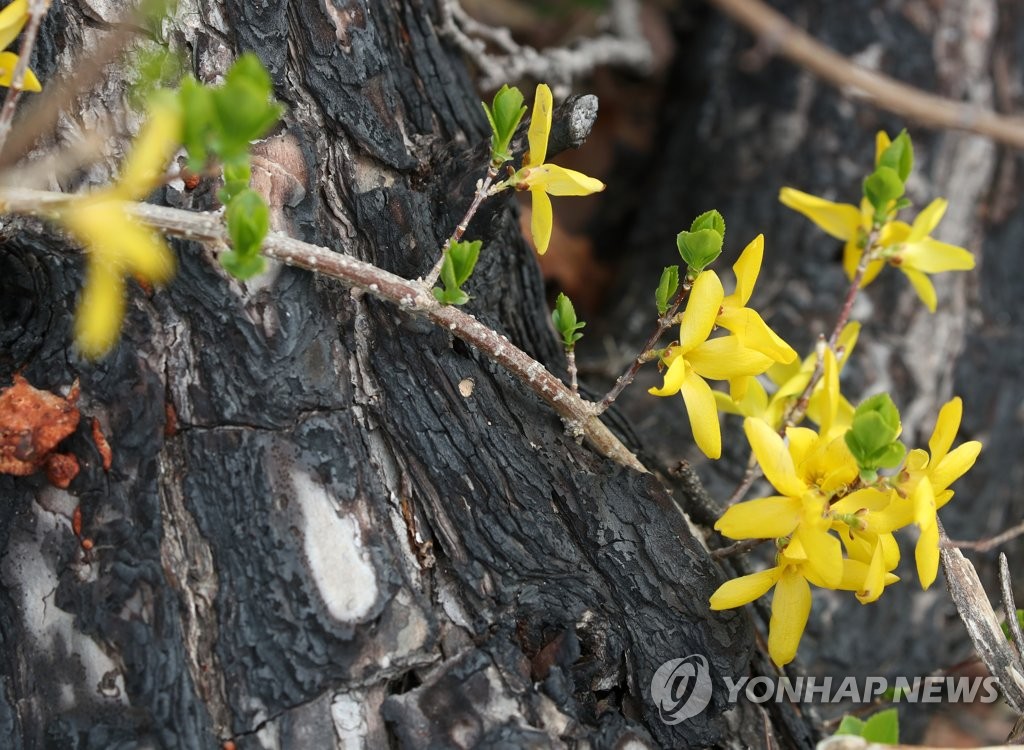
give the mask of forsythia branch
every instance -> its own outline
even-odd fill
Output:
[[[542,365],[495,331],[455,306],[438,304],[425,284],[404,278],[353,257],[272,232],[264,241],[261,251],[265,257],[330,277],[391,303],[408,312],[424,317],[475,347],[519,379],[566,421],[579,427],[587,441],[600,454],[634,470],[646,473],[646,469],[633,453],[599,420],[595,405],[580,398]],[[125,203],[127,213],[148,226],[172,236],[212,244],[229,244],[228,233],[219,214],[194,212],[142,203]],[[74,197],[63,193],[14,188],[0,188],[0,212],[46,217]]]

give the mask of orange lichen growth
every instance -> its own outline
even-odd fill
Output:
[[[73,455],[54,453],[56,446],[76,430],[81,414],[76,406],[79,390],[77,380],[66,398],[34,388],[21,375],[14,375],[12,386],[0,392],[0,472],[17,476],[28,476],[43,468],[57,487],[66,488],[79,471],[77,460]]]
[[[101,428],[98,418],[93,417],[92,422],[92,437],[100,455],[104,471],[109,472],[112,464],[112,451],[108,442]]]

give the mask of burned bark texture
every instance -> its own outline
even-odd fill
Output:
[[[7,226],[0,263],[4,321],[0,359],[4,379],[19,371],[40,388],[58,390],[79,379],[83,414],[99,418],[114,452],[109,473],[83,425],[66,443],[83,468],[66,493],[38,478],[0,478],[0,745],[12,748],[216,747],[229,739],[239,748],[574,746],[699,746],[742,741],[727,718],[723,676],[745,672],[754,636],[742,612],[710,613],[707,599],[723,577],[663,486],[580,447],[531,391],[447,333],[330,281],[282,266],[246,285],[227,278],[208,248],[178,243],[179,273],[163,291],[132,290],[123,339],[101,363],[85,363],[69,348],[71,319],[82,273],[81,255],[46,227],[15,221]],[[470,198],[486,124],[464,62],[437,30],[438,9],[413,3],[227,2],[182,4],[166,30],[203,80],[214,81],[241,50],[256,51],[289,110],[280,129],[257,147],[254,181],[272,199],[275,228],[413,277],[426,272]],[[470,231],[488,247],[470,287],[473,313],[556,370],[565,366],[549,325],[537,265],[520,234],[513,204],[502,200],[480,215]],[[682,725],[665,724],[650,697],[650,678],[663,661],[692,654],[706,655],[716,684],[710,708]],[[126,75],[113,69],[97,90],[79,96],[48,143],[57,145],[109,121],[120,138],[108,161],[63,188],[110,177],[135,121],[120,114]],[[67,70],[112,32],[105,3],[59,4],[44,26],[41,71]],[[184,191],[172,184],[159,197],[175,206],[210,209],[215,185]],[[78,505],[92,550],[84,552],[69,523]],[[780,729],[806,745],[809,731],[795,720]]]

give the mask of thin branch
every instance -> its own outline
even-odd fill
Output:
[[[943,546],[954,547],[962,549],[969,549],[981,552],[986,552],[1018,537],[1024,535],[1024,522],[996,535],[973,541],[960,541],[948,539],[942,539]]]
[[[484,179],[478,181],[475,194],[469,207],[450,237],[445,240],[440,257],[433,268],[423,281],[424,285],[429,289],[436,284],[451,245],[460,241],[484,199],[488,197],[491,185],[498,173],[498,168],[492,162]]]
[[[848,321],[868,267],[873,258],[880,232],[879,228],[873,228],[869,234],[855,272],[848,289],[835,324],[827,342],[821,339],[816,349],[817,355],[815,367],[810,379],[797,401],[786,411],[779,434],[784,434],[786,428],[800,423],[804,417],[814,390],[824,373],[824,344],[834,352],[843,329]]]
[[[744,497],[755,481],[763,475],[759,465],[756,460],[756,456],[751,451],[747,469],[741,481],[734,491],[726,501],[726,507],[733,505]]]
[[[973,132],[1017,148],[1024,148],[1024,118],[1002,116],[990,110],[928,93],[857,65],[819,42],[760,0],[707,0],[714,6],[763,40],[768,47],[855,97],[859,97],[876,106],[927,126]]]
[[[640,20],[640,10],[638,0],[612,0],[607,16],[609,31],[581,41],[570,47],[554,48],[541,51],[517,43],[507,29],[490,27],[475,20],[464,10],[458,0],[441,0],[443,30],[477,65],[481,74],[480,89],[493,90],[502,84],[529,78],[567,87],[575,79],[588,74],[601,65],[626,67],[643,75],[649,72],[653,58],[651,44],[644,34]],[[490,54],[487,49],[488,43],[497,46],[503,54]]]
[[[692,281],[686,278],[666,314],[658,319],[655,329],[625,372],[618,378],[613,386],[597,405],[597,414],[603,413],[633,381],[643,364],[650,361],[649,353],[654,350],[657,344],[666,331],[674,324],[677,312],[692,287]]]
[[[1013,594],[1006,553],[999,553],[999,574],[1002,599],[1006,621],[1019,655],[1024,666],[1024,637],[1017,616],[1017,610]]]
[[[538,362],[495,331],[457,307],[440,305],[422,282],[405,279],[356,258],[272,232],[264,241],[261,251],[265,257],[336,279],[378,298],[388,301],[409,312],[424,317],[475,347],[511,373],[546,403],[575,430],[584,436],[598,453],[634,470],[646,473],[646,468],[598,418],[595,405],[580,398]],[[230,243],[221,214],[196,212],[141,203],[125,203],[126,211],[137,220],[169,235],[214,245]],[[56,209],[76,198],[68,194],[15,188],[0,188],[0,212],[50,217]]]
[[[745,539],[715,550],[711,551],[711,557],[715,559],[724,559],[736,555],[745,553],[751,551],[766,542],[771,540],[765,539]]]
[[[567,369],[570,381],[570,388],[574,394],[578,394],[578,374],[575,353],[574,349],[569,349],[566,351],[567,365]]]
[[[30,0],[28,7],[29,20],[24,32],[16,66],[12,75],[12,80],[0,111],[0,152],[2,152],[12,125],[17,103],[23,90],[24,78],[40,27],[42,20],[49,8],[49,0]]]

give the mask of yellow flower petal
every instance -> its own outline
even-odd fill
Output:
[[[0,55],[0,86],[9,87],[12,85],[14,70],[18,63],[18,56],[10,52],[2,52]],[[24,75],[22,87],[24,91],[37,92],[43,90],[38,79],[32,71],[26,68]]]
[[[744,346],[762,353],[777,362],[786,363],[794,361],[797,356],[796,351],[772,330],[755,310],[746,307],[740,308],[726,306],[718,317],[717,324],[733,332]]]
[[[836,588],[841,580],[843,571],[842,560],[842,546],[838,538],[827,532],[831,522],[821,517],[820,511],[810,524],[812,511],[805,502],[801,522],[795,533],[807,554],[807,564],[828,588]]]
[[[742,376],[750,376],[764,373],[771,364],[771,360],[762,353],[743,346],[736,336],[725,336],[706,341],[690,351],[685,356],[695,371],[702,376],[714,380],[726,380]]]
[[[822,437],[831,437],[829,433],[834,422],[839,403],[839,371],[834,354],[830,348],[826,348],[823,359],[823,375],[820,385],[821,389],[818,421],[821,429]]]
[[[799,524],[801,516],[801,505],[798,499],[784,496],[772,496],[743,502],[729,507],[713,527],[723,535],[733,539],[769,539],[789,536]]]
[[[123,167],[121,177],[115,187],[118,194],[126,199],[143,198],[160,184],[167,162],[181,141],[182,133],[181,115],[176,105],[169,101],[160,100],[151,105],[148,113],[149,117],[143,126]]]
[[[874,602],[881,596],[885,586],[886,571],[884,565],[884,556],[881,546],[877,544],[861,585],[854,596],[863,604]]]
[[[977,441],[970,441],[959,446],[944,457],[937,465],[933,464],[929,473],[932,486],[936,493],[942,492],[969,470],[974,465],[982,447],[981,443]]]
[[[775,567],[770,569],[739,577],[725,582],[713,594],[710,599],[710,606],[712,610],[718,610],[729,609],[741,606],[755,600],[764,594],[776,584],[782,574],[781,568]]]
[[[680,328],[679,349],[685,354],[706,340],[712,331],[724,297],[724,291],[720,280],[714,271],[706,271],[699,274],[691,290]]]
[[[605,184],[601,181],[576,171],[565,168],[552,164],[543,164],[536,167],[531,168],[527,177],[524,181],[532,190],[543,189],[546,193],[556,196],[584,196],[605,190]]]
[[[885,509],[871,514],[870,518],[872,527],[880,533],[890,533],[906,526],[914,521],[914,505],[908,498],[904,498],[894,493],[891,503]]]
[[[794,497],[801,497],[807,488],[805,484],[796,474],[792,459],[782,438],[764,422],[756,419],[748,418],[744,421],[744,429],[758,462],[770,483],[782,494]]]
[[[780,190],[779,200],[786,206],[804,215],[826,232],[837,239],[845,241],[857,238],[857,234],[861,224],[861,211],[854,205],[837,203],[791,188],[785,187]]]
[[[29,19],[28,6],[28,0],[14,0],[0,11],[0,50],[5,49],[13,42]]]
[[[652,395],[659,396],[670,396],[678,393],[687,374],[688,366],[684,356],[677,356],[671,363],[664,376],[663,386],[660,388],[651,387],[648,392]]]
[[[526,168],[542,164],[546,160],[548,140],[551,127],[553,104],[553,98],[550,88],[544,83],[536,85],[535,97],[528,134],[529,151],[523,161],[523,167]]]
[[[876,145],[875,162],[876,168],[879,163],[884,152],[891,144],[891,140],[885,131],[878,131],[876,135]]]
[[[553,225],[553,212],[550,199],[544,191],[538,188],[530,190],[532,198],[531,232],[536,250],[540,255],[544,255],[548,249]]]
[[[773,662],[780,667],[792,661],[795,656],[808,619],[811,607],[811,597],[810,588],[805,578],[791,567],[787,567],[776,585],[772,603],[772,611],[769,628],[768,649]]]
[[[962,420],[962,400],[958,397],[954,397],[942,406],[936,421],[935,427],[928,443],[931,463],[939,463],[948,452],[955,438]]]
[[[873,487],[866,487],[849,494],[832,504],[831,508],[834,512],[844,514],[852,514],[862,510],[877,512],[881,511],[888,507],[891,501],[892,494]]]
[[[97,358],[111,349],[117,339],[125,313],[125,295],[122,272],[111,264],[101,260],[88,263],[85,282],[75,317],[75,335],[77,348],[88,358]]]
[[[934,313],[937,305],[937,299],[935,289],[927,275],[921,272],[911,268],[901,267],[901,271],[907,276],[915,290],[930,312]]]
[[[680,391],[685,403],[695,441],[702,452],[711,459],[718,459],[721,455],[721,435],[716,405],[712,389],[700,376],[691,371],[681,384]]]
[[[929,235],[938,226],[948,206],[948,201],[942,198],[936,198],[915,218],[905,242],[909,244],[917,243]]]
[[[755,416],[753,415],[748,415],[737,402],[732,399],[729,394],[718,391],[713,391],[717,409],[723,413],[747,416]]]
[[[902,268],[912,268],[929,274],[959,270],[972,270],[975,266],[975,258],[970,252],[963,248],[929,238],[925,238],[913,244],[908,243],[900,255],[902,263]]]
[[[923,589],[929,588],[936,578],[939,562],[939,536],[937,524],[933,522],[929,525],[922,528],[915,550],[915,558],[919,579]]]
[[[914,519],[918,526],[923,529],[928,526],[936,524],[936,507],[934,491],[930,481],[925,477],[917,483],[912,494],[911,499],[914,509]]]
[[[898,566],[900,559],[900,552],[898,544],[891,533],[879,533],[878,540],[883,552],[883,560],[886,571],[894,570]],[[887,574],[886,586],[890,583],[888,579],[890,574]]]
[[[812,429],[803,427],[787,427],[785,434],[789,444],[789,453],[795,467],[803,464],[811,450],[815,445],[819,438],[818,434]]]
[[[733,266],[737,281],[734,295],[740,307],[746,305],[750,298],[762,265],[764,245],[764,237],[762,233],[749,243]]]

